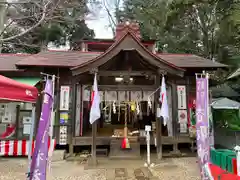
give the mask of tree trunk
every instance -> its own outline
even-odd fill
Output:
[[[48,49],[48,42],[46,41],[42,41],[41,44],[41,51],[40,49],[41,53],[43,51],[47,51]]]
[[[2,3],[0,3],[0,39],[2,38],[4,29],[5,25],[4,27],[5,22],[6,10],[6,6],[4,2],[6,1],[4,0],[2,0]],[[0,42],[0,53],[2,52],[3,44],[3,42]]]

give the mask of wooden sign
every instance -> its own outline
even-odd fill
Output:
[[[60,126],[59,139],[59,145],[66,145],[67,143],[67,126]]]
[[[142,101],[142,91],[131,91],[131,101],[139,101],[137,102]]]
[[[180,124],[180,133],[187,133],[187,123],[188,121],[187,110],[178,110],[178,121]]]
[[[178,110],[178,120],[180,124],[183,123],[187,123],[188,121],[187,110]]]
[[[186,86],[178,85],[180,86],[177,86],[178,101],[178,109],[184,109],[188,108],[186,106]]]
[[[70,91],[70,87],[68,86],[61,86],[60,97],[60,110],[64,110],[68,111],[69,109],[69,105]]]

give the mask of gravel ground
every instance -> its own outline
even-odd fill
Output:
[[[167,158],[169,159],[162,160],[159,164],[155,164],[155,166],[149,170],[143,167],[144,161],[138,161],[134,160],[130,161],[123,161],[111,160],[105,159],[99,160],[99,165],[98,169],[87,169],[86,166],[78,162],[69,162],[61,160],[56,161],[52,163],[51,169],[48,173],[47,180],[121,180],[186,180],[200,180],[199,175],[199,171],[197,167],[196,158]],[[27,158],[0,158],[0,180],[26,180],[27,162]]]

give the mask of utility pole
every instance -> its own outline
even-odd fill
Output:
[[[4,25],[5,25],[6,16],[6,12],[7,8],[6,0],[0,0],[0,39],[2,39],[3,37],[3,31],[5,27]],[[2,52],[3,44],[4,43],[0,40],[0,53]]]

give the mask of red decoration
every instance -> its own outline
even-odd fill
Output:
[[[8,127],[7,127],[5,132],[0,135],[0,138],[3,138],[1,139],[5,138],[9,138],[10,137],[15,133],[16,129],[16,125],[10,124],[9,123]]]
[[[237,175],[237,161],[234,157],[232,160],[233,172],[233,173]]]
[[[229,173],[217,166],[212,164],[209,164],[209,168],[212,176],[214,180],[219,180],[219,176],[220,178],[220,180],[240,180],[240,177],[234,174]]]
[[[1,143],[0,150],[0,156],[6,156],[4,157],[11,156],[27,156],[29,152],[28,151],[28,146],[30,145],[30,141],[26,140],[0,140],[0,145]],[[55,148],[56,144],[56,140],[54,139],[52,139],[53,145],[53,151]],[[32,152],[30,153],[33,153],[35,145],[35,143],[36,142],[32,141]],[[50,138],[48,142],[48,147],[49,151],[52,150],[50,146]]]
[[[185,118],[185,114],[183,113],[179,116],[183,119]]]
[[[38,96],[38,92],[37,88],[32,86],[26,85],[16,81],[0,75],[0,99],[3,100],[11,101],[30,102],[36,102]]]
[[[122,142],[122,147],[121,145],[122,149],[130,149],[130,146],[128,138],[125,137]]]

